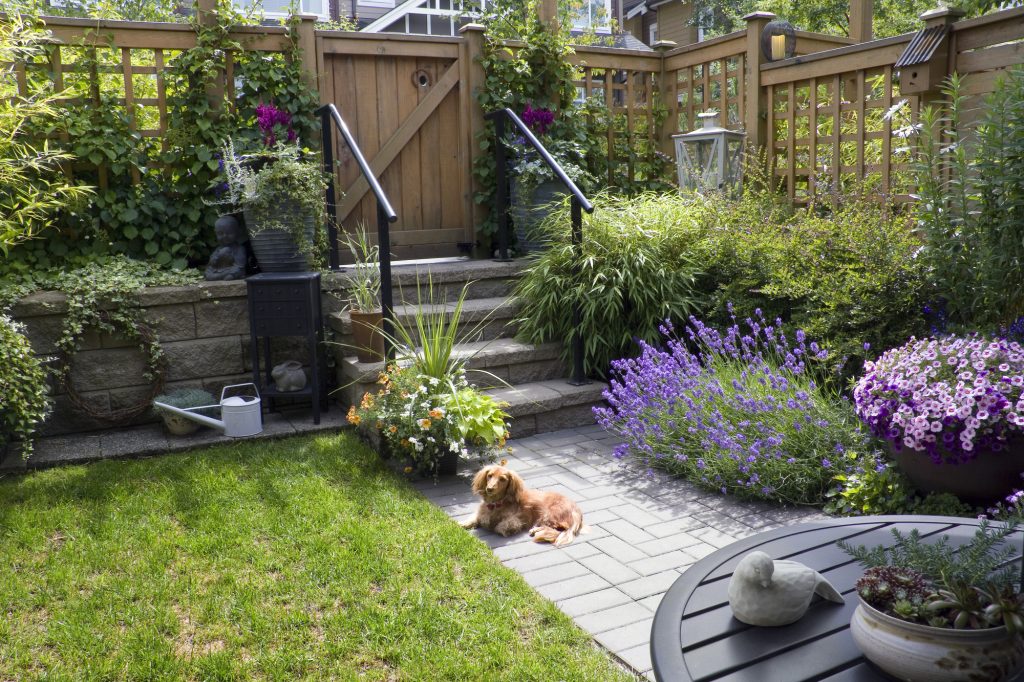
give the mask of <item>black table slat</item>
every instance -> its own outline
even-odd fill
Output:
[[[890,679],[866,660],[852,667],[843,670],[834,674],[821,678],[822,682],[872,682],[887,681]]]
[[[768,659],[721,677],[713,678],[718,682],[793,682],[797,680],[806,680],[824,676],[828,673],[848,667],[851,662],[862,659],[861,654],[847,629],[810,641],[805,645],[786,652],[785,656],[779,656]]]
[[[784,559],[817,547],[833,544],[838,540],[866,533],[883,525],[875,523],[864,523],[839,526],[819,526],[805,529],[794,534],[766,542],[757,546],[758,550],[766,552],[774,559]],[[738,563],[751,549],[745,549],[736,552],[707,575],[706,581],[711,581],[731,575]],[[724,549],[727,553],[733,546]]]
[[[716,679],[729,670],[739,667],[750,667],[751,662],[774,657],[787,650],[803,646],[816,646],[823,633],[846,630],[858,602],[851,593],[843,605],[822,601],[813,604],[802,619],[787,627],[750,627],[725,638],[698,648],[684,654],[687,668],[694,679]],[[856,657],[861,656],[857,650]]]

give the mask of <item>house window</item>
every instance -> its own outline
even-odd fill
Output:
[[[575,29],[584,30],[594,30],[600,33],[611,33],[611,0],[583,0],[582,5],[577,12],[573,25]]]
[[[264,0],[260,3],[264,17],[269,19],[286,18],[289,14],[289,10],[292,5],[292,0]],[[319,19],[330,20],[330,13],[329,0],[299,0],[300,12],[317,15]],[[234,5],[242,9],[247,9],[257,3],[252,0],[233,0]]]
[[[658,23],[654,21],[649,27],[648,45],[653,45],[657,42],[658,38]]]

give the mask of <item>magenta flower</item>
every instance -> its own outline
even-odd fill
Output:
[[[527,104],[522,116],[523,122],[539,135],[543,135],[553,123],[555,116],[553,112],[544,108],[535,109],[529,104]]]
[[[264,143],[268,146],[272,146],[276,143],[278,134],[284,134],[288,142],[293,142],[297,139],[297,135],[291,125],[292,118],[291,114],[277,108],[272,104],[266,104],[260,103],[256,108],[257,125],[264,134]]]

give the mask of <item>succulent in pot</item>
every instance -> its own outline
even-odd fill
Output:
[[[182,409],[216,405],[217,401],[212,394],[204,390],[196,388],[174,390],[170,393],[157,396],[154,401]],[[181,436],[193,433],[200,427],[199,423],[155,406],[154,409],[162,418],[167,431],[172,434]],[[216,411],[211,409],[206,416],[212,416]]]
[[[315,259],[316,244],[325,218],[325,201],[326,181],[318,155],[301,149],[298,145],[278,141],[270,148],[243,155],[236,153],[234,141],[230,139],[225,145],[222,154],[227,189],[225,202],[243,210],[252,248],[262,271],[269,272],[307,271]]]
[[[1012,552],[1005,542],[1018,525],[1014,522],[994,527],[984,520],[968,543],[954,548],[946,535],[933,542],[924,541],[916,530],[906,535],[894,530],[895,545],[891,548],[854,546],[840,542],[839,546],[868,567],[856,584],[860,604],[851,619],[851,634],[864,656],[897,679],[942,682],[967,679],[1008,680],[1024,669],[1024,597],[1020,589],[1020,564],[1008,562]]]
[[[910,340],[906,345],[886,351],[878,360],[865,362],[865,372],[853,390],[857,414],[877,435],[887,440],[897,463],[919,490],[952,493],[966,500],[984,503],[1005,497],[1024,465],[1024,346],[1001,338],[991,339],[975,335]]]

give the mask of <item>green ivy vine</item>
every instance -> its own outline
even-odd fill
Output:
[[[319,127],[313,112],[320,99],[304,81],[297,33],[299,17],[288,20],[288,50],[282,54],[247,50],[245,40],[232,37],[231,28],[243,20],[229,0],[219,0],[215,23],[204,23],[193,17],[196,46],[169,57],[166,73],[167,132],[163,141],[133,131],[131,121],[148,115],[141,105],[130,111],[125,106],[112,66],[120,62],[112,47],[64,47],[79,71],[98,73],[100,88],[91,88],[86,79],[69,79],[68,95],[77,99],[62,109],[59,122],[37,132],[57,139],[86,166],[75,169],[75,181],[97,188],[87,205],[66,209],[54,224],[61,238],[37,240],[19,246],[0,270],[16,273],[79,262],[107,254],[124,254],[178,270],[202,264],[216,245],[213,226],[219,213],[208,203],[214,188],[222,179],[219,151],[228,138],[257,145],[260,139],[255,110],[260,103],[270,103],[292,115],[292,125],[304,145],[318,147]],[[225,54],[233,54],[235,89],[233,101],[219,89]],[[86,36],[90,42],[101,41],[102,35]]]

